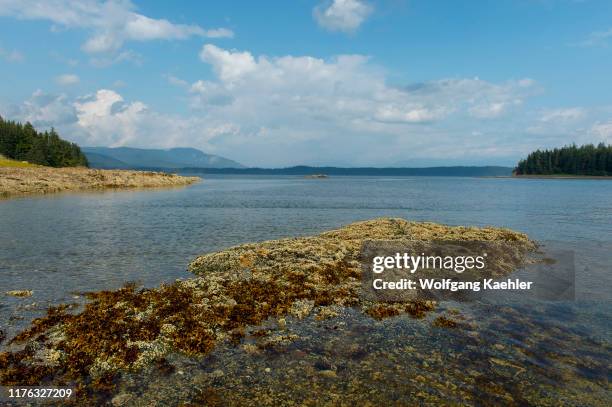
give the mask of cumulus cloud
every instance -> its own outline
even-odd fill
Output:
[[[366,20],[373,11],[373,7],[364,1],[360,0],[334,0],[323,2],[314,8],[313,12],[313,16],[320,26],[330,31],[339,31],[347,33],[351,33],[358,29],[361,24]]]
[[[165,19],[157,19],[148,17],[137,12],[134,6],[129,0],[104,1],[96,0],[1,0],[0,5],[0,16],[9,16],[21,19],[50,21],[56,26],[66,28],[82,28],[90,31],[91,35],[81,47],[85,52],[94,54],[118,52],[126,41],[180,40],[195,36],[212,38],[233,37],[233,31],[223,28],[205,29],[198,25],[172,23]]]
[[[73,85],[79,83],[80,79],[77,75],[73,74],[64,74],[56,77],[55,79],[58,84],[64,86]]]
[[[359,55],[341,55],[328,60],[307,56],[257,57],[246,51],[226,50],[210,44],[205,44],[200,54],[201,59],[213,68],[217,81],[198,81],[191,86],[191,92],[199,96],[203,103],[221,98],[234,101],[225,109],[234,109],[253,104],[261,111],[269,110],[279,114],[317,117],[337,121],[371,121],[395,123],[424,123],[441,120],[454,113],[464,113],[479,118],[499,117],[515,106],[534,91],[535,83],[529,80],[511,81],[499,84],[491,83],[478,78],[437,80],[403,87],[388,86],[383,71],[369,62],[369,58]]]
[[[9,109],[7,117],[14,117],[19,120],[23,121],[27,121],[40,128],[45,128],[53,126],[59,127],[72,124],[77,120],[76,110],[67,96],[63,94],[57,95],[48,94],[40,90],[36,90],[28,100],[17,106],[13,106]]]
[[[223,82],[230,82],[239,79],[249,72],[253,72],[257,67],[256,63],[253,57],[249,52],[227,51],[211,44],[205,44],[200,53],[201,60],[211,64],[216,73]]]
[[[237,132],[237,127],[230,123],[219,123],[211,125],[202,118],[197,116],[186,117],[156,112],[140,101],[126,101],[118,92],[108,89],[101,89],[93,94],[73,99],[64,94],[50,94],[38,90],[26,101],[19,105],[10,107],[0,114],[24,122],[29,121],[37,128],[43,130],[54,126],[63,137],[84,146],[121,146],[152,147],[163,148],[179,146],[197,146],[207,151],[215,152],[215,146],[208,143],[212,139]]]
[[[148,116],[147,106],[141,102],[125,103],[123,97],[113,90],[101,89],[96,94],[82,99],[74,103],[78,119],[77,124],[88,133],[90,142],[94,144],[108,144],[112,146],[128,144],[135,141],[145,124],[142,120]]]
[[[529,79],[492,82],[477,78],[455,78],[435,80],[401,86],[389,84],[386,73],[369,58],[361,55],[341,55],[327,59],[304,56],[275,56],[257,55],[241,50],[230,50],[207,44],[201,50],[202,68],[209,67],[213,76],[191,82],[168,75],[167,80],[183,89],[193,111],[183,114],[168,114],[154,110],[142,101],[125,99],[117,90],[101,89],[90,95],[72,99],[65,95],[49,95],[38,91],[6,116],[20,120],[29,120],[38,127],[56,126],[62,135],[83,145],[102,145],[162,148],[176,146],[193,146],[208,152],[226,156],[248,165],[281,166],[300,164],[325,165],[393,165],[511,164],[519,157],[533,149],[609,138],[612,130],[610,110],[593,111],[580,107],[534,110],[529,105],[529,98],[539,92],[538,84]]]
[[[516,112],[527,98],[538,91],[537,84],[531,78],[494,83],[475,78],[458,78],[437,80],[405,86],[393,86],[388,84],[385,72],[367,57],[360,55],[341,55],[326,60],[309,56],[278,56],[254,55],[248,51],[224,49],[207,43],[200,52],[201,59],[212,68],[214,79],[195,81],[189,88],[193,108],[210,122],[233,123],[242,130],[229,138],[239,140],[246,152],[268,156],[278,162],[280,150],[294,151],[306,160],[325,160],[319,144],[329,145],[329,159],[344,149],[339,140],[355,149],[360,145],[370,154],[380,153],[371,148],[372,138],[413,147],[418,144],[417,139],[431,132],[434,139],[455,144],[447,136],[453,133],[462,138],[464,130],[453,124],[461,121],[473,125],[492,118],[501,119]],[[473,139],[486,140],[489,135],[478,133]],[[232,156],[248,162],[249,156],[236,156],[238,149]],[[295,158],[289,156],[283,164],[296,163]],[[456,127],[444,132],[435,127]]]
[[[391,105],[383,105],[377,109],[374,115],[375,119],[382,122],[413,123],[423,123],[430,122],[443,117],[447,112],[444,108],[432,109],[421,107],[416,107],[409,109],[403,109],[399,107]]]

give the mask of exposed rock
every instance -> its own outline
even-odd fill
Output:
[[[133,395],[128,393],[121,393],[112,398],[111,403],[114,407],[120,407],[126,405],[133,397]]]
[[[326,378],[337,378],[337,374],[335,370],[322,370],[318,372],[319,375]]]
[[[327,306],[329,307],[324,307],[320,308],[316,316],[317,321],[318,320],[323,320],[338,317],[339,313],[338,307],[334,306]]]
[[[299,336],[294,334],[289,334],[285,335],[274,335],[270,337],[265,338],[259,342],[259,347],[265,349],[280,349],[290,344],[299,338]]]
[[[313,308],[315,304],[313,300],[299,300],[294,302],[289,312],[298,319],[302,319],[309,315]]]
[[[435,302],[418,300],[397,305],[363,301],[360,296],[362,270],[358,261],[361,245],[367,239],[407,241],[430,240],[477,240],[508,242],[525,255],[536,246],[526,235],[506,229],[455,227],[426,223],[409,222],[401,219],[377,219],[351,225],[315,236],[247,244],[198,257],[188,267],[197,277],[150,289],[138,289],[132,284],[118,290],[88,294],[89,301],[80,313],[68,313],[69,306],[52,307],[46,317],[35,320],[30,328],[14,337],[13,343],[37,343],[38,355],[62,356],[42,366],[33,364],[34,354],[26,350],[0,353],[0,385],[34,384],[49,376],[55,381],[70,381],[78,383],[84,391],[111,391],[114,375],[123,370],[134,370],[156,362],[170,353],[179,352],[188,355],[203,355],[211,351],[217,342],[245,336],[245,327],[276,321],[289,315],[304,318],[316,307],[354,307],[377,319],[405,313],[420,318],[435,307]],[[293,333],[257,340],[264,347],[285,346],[298,338]],[[266,337],[279,326],[273,323],[271,327],[255,337]],[[246,352],[257,353],[251,346],[243,345]]]
[[[243,344],[242,347],[244,351],[250,354],[256,354],[260,352],[260,351],[259,347],[253,344]]]
[[[32,290],[12,290],[6,292],[6,295],[17,297],[28,297],[32,296],[33,292]]]
[[[224,372],[222,370],[218,369],[209,374],[212,379],[213,378],[219,378],[224,376]]]
[[[187,177],[159,172],[120,170],[100,170],[77,167],[63,168],[40,167],[28,168],[9,168],[1,167],[0,172],[0,197],[29,194],[43,194],[66,191],[96,189],[152,187],[162,187],[187,185],[200,181],[200,177]]]
[[[433,326],[443,328],[455,328],[459,326],[458,322],[443,316],[438,316],[433,322]]]

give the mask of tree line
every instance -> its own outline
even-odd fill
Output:
[[[88,166],[87,159],[77,144],[62,140],[53,128],[49,131],[41,132],[36,131],[32,125],[28,122],[24,124],[13,121],[4,120],[0,115],[0,154],[8,158],[20,161],[27,161],[31,163],[47,166],[58,167]]]
[[[526,159],[520,161],[514,171],[515,175],[553,175],[557,174],[562,175],[580,175],[599,176],[612,175],[612,145],[608,145],[601,143],[596,146],[592,144],[583,145],[579,147],[574,144],[560,148],[556,148],[552,150],[537,150],[529,154]]]

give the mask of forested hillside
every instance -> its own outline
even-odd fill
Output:
[[[575,145],[567,146],[550,150],[538,150],[529,154],[527,158],[520,161],[514,171],[515,175],[580,175],[599,176],[612,175],[612,145],[607,145],[601,143],[596,146],[589,144],[578,147]]]
[[[37,132],[30,123],[22,124],[17,122],[5,120],[0,116],[0,155],[16,160],[23,161],[27,161],[31,163],[54,167],[62,167],[89,166],[85,156],[81,151],[78,145],[61,139],[54,129],[50,131],[41,132]]]

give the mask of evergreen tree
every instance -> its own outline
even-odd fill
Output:
[[[612,145],[607,145],[604,143],[600,143],[596,146],[589,144],[579,147],[574,144],[552,150],[537,150],[529,154],[526,159],[520,160],[513,172],[518,175],[544,175],[551,174],[574,175],[612,176]]]
[[[0,115],[0,154],[8,158],[43,165],[55,167],[84,166],[89,166],[85,156],[77,145],[61,139],[58,133],[53,128],[48,132],[37,132],[30,123],[22,124],[17,122],[4,120]]]

